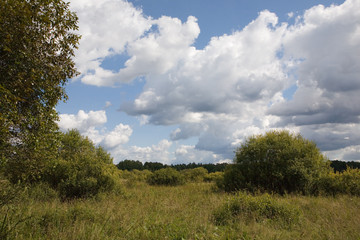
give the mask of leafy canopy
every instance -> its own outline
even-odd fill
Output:
[[[0,133],[0,154],[1,166],[5,166],[10,179],[14,181],[33,181],[37,180],[46,163],[56,155],[57,149],[56,133],[58,128],[55,121],[58,117],[55,107],[59,100],[65,100],[67,97],[64,90],[64,86],[68,79],[78,75],[72,59],[80,37],[75,32],[78,28],[77,23],[78,19],[75,13],[69,11],[69,4],[61,0],[1,0],[0,5]]]
[[[53,188],[57,189],[63,198],[75,198],[91,196],[95,195],[102,191],[109,191],[115,189],[119,177],[119,173],[116,167],[113,163],[112,157],[100,146],[96,147],[94,145],[88,138],[82,137],[77,130],[71,130],[66,133],[61,135],[60,141],[61,143],[59,151],[60,155],[58,159],[51,162],[45,172],[44,176],[44,180],[48,182]]]
[[[330,172],[329,160],[321,153],[314,142],[305,139],[299,134],[295,135],[287,131],[272,131],[265,134],[251,137],[237,149],[234,164],[229,167],[225,172],[224,181],[224,186],[227,191],[232,191],[242,189],[246,189],[251,191],[258,190],[263,190],[280,193],[291,192],[300,192],[305,193],[310,191],[315,180]]]

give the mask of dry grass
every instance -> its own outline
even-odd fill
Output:
[[[281,196],[273,196],[278,201],[293,205],[301,210],[300,222],[289,229],[267,218],[260,221],[239,218],[238,220],[222,226],[216,226],[211,220],[215,210],[221,207],[231,196],[213,190],[213,185],[209,183],[197,183],[174,187],[150,186],[142,182],[127,184],[123,195],[103,194],[94,199],[76,200],[69,202],[61,202],[56,196],[44,201],[24,197],[16,202],[4,205],[0,209],[0,216],[7,216],[0,218],[0,232],[3,224],[3,231],[10,230],[5,236],[9,239],[87,239],[230,239],[360,239],[360,201],[359,197],[340,196],[335,198],[327,197]]]

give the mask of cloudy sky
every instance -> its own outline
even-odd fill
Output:
[[[247,137],[274,129],[288,129],[316,142],[319,148],[331,159],[360,160],[360,0],[309,0],[299,1],[277,0],[131,0],[71,0],[71,8],[79,17],[79,32],[82,36],[75,60],[80,76],[70,80],[66,88],[70,99],[65,103],[60,103],[57,108],[60,114],[59,126],[63,130],[76,128],[84,135],[107,149],[112,154],[115,163],[127,159],[162,162],[168,164],[196,162],[206,163],[227,161],[233,159],[234,151]]]

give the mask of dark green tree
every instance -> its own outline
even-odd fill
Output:
[[[252,191],[263,190],[282,194],[286,192],[293,192],[310,193],[316,180],[323,176],[328,174],[331,170],[329,160],[324,156],[321,153],[314,142],[305,139],[300,135],[291,134],[287,131],[272,131],[265,134],[251,137],[237,149],[234,163],[226,169],[224,177],[224,184],[225,190],[230,191],[245,189]]]
[[[72,59],[80,37],[75,32],[78,28],[77,23],[78,19],[75,13],[69,10],[69,4],[61,0],[1,0],[0,5],[0,159],[2,168],[12,182],[23,181],[32,182],[38,180],[46,164],[56,156],[58,146],[57,135],[58,128],[56,122],[58,116],[55,107],[59,100],[66,100],[67,96],[64,91],[64,86],[68,79],[77,75],[74,62]]]
[[[186,169],[182,170],[181,171],[180,173],[184,176],[186,181],[193,182],[200,182],[204,181],[205,176],[209,173],[208,172],[205,168],[201,167],[197,167],[197,168],[190,169]]]
[[[86,137],[82,137],[77,130],[71,130],[66,133],[61,135],[60,139],[59,158],[51,162],[48,166],[43,176],[44,180],[48,182],[52,187],[58,190],[63,198],[74,198],[92,196],[102,191],[109,191],[114,189],[118,181],[118,171],[113,163],[113,160],[109,154],[101,147],[95,147],[93,143]]]
[[[185,183],[183,176],[176,170],[172,168],[168,167],[167,168],[163,168],[159,170],[157,170],[150,175],[147,179],[148,184],[153,185],[161,185],[172,186],[181,185]]]
[[[158,162],[145,162],[144,165],[144,169],[150,170],[151,171],[155,171],[168,167],[168,166]]]
[[[119,162],[116,166],[121,170],[129,170],[127,171],[136,170],[141,170],[143,169],[143,165],[142,162],[133,160],[126,160]]]

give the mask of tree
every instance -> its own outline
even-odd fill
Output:
[[[118,181],[119,172],[113,163],[113,160],[107,152],[101,147],[95,147],[93,143],[86,137],[82,137],[77,130],[71,130],[66,133],[61,135],[59,153],[59,158],[48,165],[43,177],[52,187],[58,190],[63,198],[74,198],[91,196],[103,191],[109,191],[114,189]]]
[[[142,162],[133,160],[126,160],[119,162],[116,166],[121,170],[129,170],[127,171],[136,170],[141,170],[143,169],[143,165]]]
[[[187,181],[192,182],[200,182],[204,181],[205,176],[209,173],[208,172],[205,168],[201,167],[196,167],[198,168],[189,169],[185,169],[183,171],[182,169],[180,173],[184,176]]]
[[[36,181],[39,177],[47,162],[56,156],[57,150],[57,126],[56,121],[58,117],[55,107],[59,100],[67,100],[64,88],[67,80],[77,75],[74,63],[72,59],[80,37],[74,31],[78,29],[77,23],[78,19],[76,15],[69,10],[69,4],[61,0],[1,0],[0,5],[0,146],[0,166],[5,167],[9,178],[14,182],[19,181]]]
[[[296,192],[307,193],[312,191],[312,185],[316,180],[329,173],[331,170],[328,159],[322,155],[314,142],[304,139],[299,133],[298,135],[292,134],[287,131],[272,131],[265,134],[251,137],[237,149],[234,163],[226,169],[224,177],[224,184],[225,190],[230,191],[245,189],[252,191],[263,190],[282,194],[286,192]]]
[[[147,182],[151,185],[160,185],[173,186],[180,185],[184,184],[184,179],[182,175],[176,170],[172,168],[168,167],[167,168],[163,168],[159,170],[156,170],[153,174],[148,177]]]
[[[161,163],[157,162],[145,162],[144,165],[144,169],[145,169],[152,171],[156,171],[167,167],[169,167]]]

